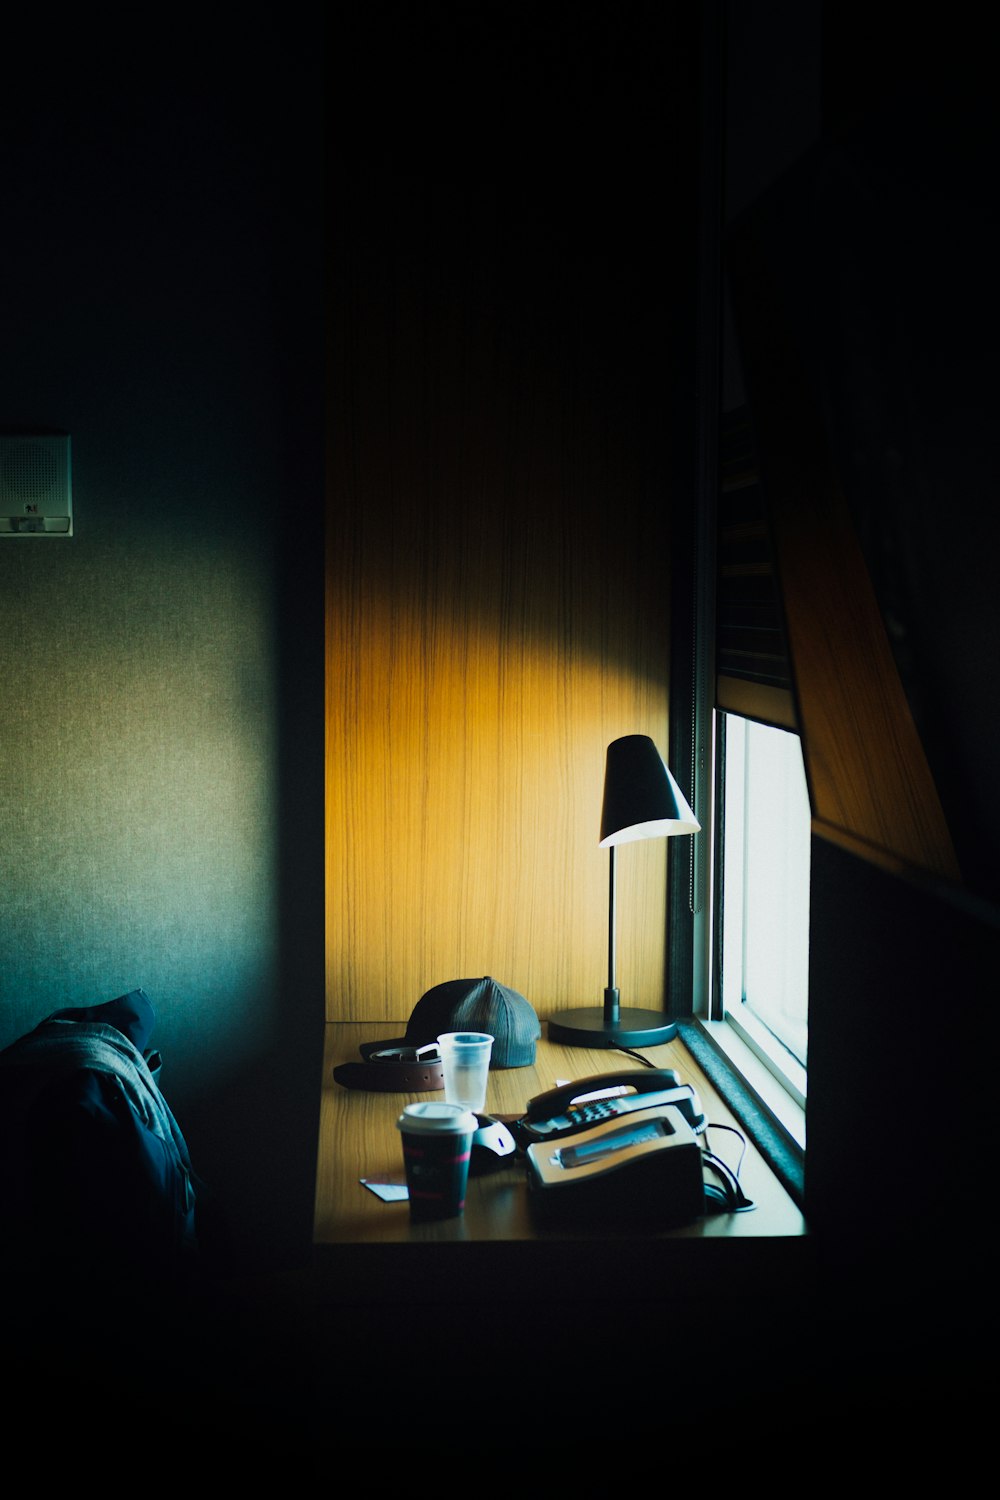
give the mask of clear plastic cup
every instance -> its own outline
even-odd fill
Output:
[[[443,1067],[444,1093],[446,1101],[476,1112],[485,1112],[489,1070],[494,1039],[490,1034],[467,1031],[457,1031],[438,1035],[437,1040]]]

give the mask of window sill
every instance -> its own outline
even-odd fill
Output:
[[[727,1047],[727,1030],[733,1034],[732,1061],[742,1071],[753,1067],[753,1056],[765,1072],[754,1071],[753,1077],[764,1087],[767,1073],[778,1086],[772,1101],[775,1108],[786,1094],[801,1112],[805,1107],[807,1080],[806,1069],[796,1061],[756,1018],[747,1006],[740,1006],[735,1014],[727,1014],[721,1025],[720,1046]]]
[[[728,1023],[693,1018],[679,1024],[679,1037],[698,1061],[790,1194],[802,1206],[806,1134],[805,1110],[781,1085]]]
[[[695,1023],[757,1098],[762,1108],[771,1114],[800,1149],[805,1151],[806,1137],[805,1108],[782,1085],[762,1062],[733,1025],[726,1021],[709,1022],[698,1019]]]

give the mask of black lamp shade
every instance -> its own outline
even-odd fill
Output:
[[[628,735],[615,740],[608,746],[599,844],[604,847],[651,837],[699,832],[700,826],[651,738],[643,735]]]

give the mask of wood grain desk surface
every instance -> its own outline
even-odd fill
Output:
[[[405,1182],[397,1119],[405,1104],[443,1094],[399,1094],[347,1090],[332,1079],[333,1068],[343,1062],[360,1060],[359,1043],[399,1037],[402,1026],[335,1022],[326,1024],[314,1223],[314,1245],[318,1251],[353,1246],[368,1251],[408,1245],[542,1245],[591,1242],[591,1247],[638,1238],[626,1228],[606,1223],[571,1229],[539,1229],[532,1221],[524,1164],[518,1162],[496,1173],[470,1178],[464,1215],[441,1223],[411,1225],[407,1201],[383,1202],[360,1181]],[[749,1141],[740,1168],[740,1182],[756,1209],[742,1214],[710,1214],[683,1228],[640,1236],[643,1240],[680,1242],[789,1241],[806,1235],[804,1217]],[[548,1042],[538,1042],[534,1067],[491,1071],[485,1111],[495,1115],[521,1114],[530,1098],[559,1083],[625,1069],[645,1072],[640,1062],[621,1052],[569,1047]],[[698,1094],[709,1122],[708,1144],[730,1167],[738,1166],[741,1144],[737,1137],[717,1126],[739,1125],[680,1040],[641,1051],[656,1066],[673,1068]]]

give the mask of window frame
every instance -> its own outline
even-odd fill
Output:
[[[721,417],[726,406],[746,400],[731,322],[722,244],[725,177],[725,32],[722,13],[710,7],[705,11],[703,37],[705,66],[702,111],[701,194],[697,237],[698,295],[690,310],[689,337],[698,380],[676,391],[677,411],[689,413],[693,442],[678,456],[677,490],[694,494],[691,510],[678,506],[674,514],[671,559],[670,764],[689,788],[689,799],[703,830],[691,839],[668,839],[668,926],[667,1009],[678,1021],[679,1034],[771,1166],[797,1200],[802,1201],[805,1151],[805,1110],[728,1020],[712,1014],[718,990],[715,930],[718,748],[717,741],[716,587]]]
[[[705,739],[711,750],[710,796],[702,831],[705,842],[707,898],[693,914],[696,949],[701,951],[703,983],[697,982],[698,965],[695,969],[693,1019],[694,1027],[740,1088],[794,1150],[804,1155],[806,1144],[806,1078],[804,1068],[801,1076],[783,1069],[762,1025],[726,1014],[722,1001],[721,962],[722,921],[721,906],[720,851],[724,834],[724,711],[711,704],[705,717],[711,720]]]
[[[726,999],[726,921],[725,917],[727,824],[728,723],[732,719],[748,726],[755,724],[776,734],[792,735],[801,747],[801,738],[795,731],[728,710],[716,712],[717,766],[717,817],[714,832],[716,874],[713,889],[716,956],[713,966],[714,990],[710,1008],[712,1014],[727,1022],[804,1109],[807,1085],[807,1065],[800,1060],[745,997],[743,1006],[733,1007]],[[743,752],[749,755],[749,739]],[[740,918],[741,933],[745,917]],[[806,979],[808,1007],[808,973]]]

